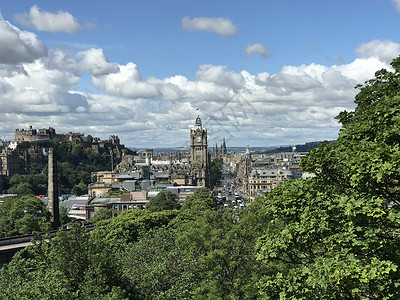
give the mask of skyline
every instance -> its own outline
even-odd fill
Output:
[[[190,130],[199,114],[208,132],[209,146],[221,143],[224,137],[228,147],[259,147],[302,144],[309,142],[336,139],[340,128],[334,117],[344,110],[354,110],[355,86],[373,77],[375,72],[383,68],[391,69],[389,63],[400,54],[400,47],[397,29],[400,25],[400,0],[310,1],[293,0],[273,1],[201,1],[177,0],[100,2],[91,0],[80,3],[57,1],[26,1],[0,3],[0,138],[12,140],[15,128],[27,129],[31,124],[35,129],[53,127],[58,132],[81,132],[105,139],[110,135],[118,135],[123,145],[132,148],[188,147]]]

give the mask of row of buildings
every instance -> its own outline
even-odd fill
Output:
[[[293,152],[270,155],[251,153],[249,146],[244,154],[238,153],[227,153],[225,138],[218,149],[217,143],[209,152],[207,130],[203,127],[199,115],[189,132],[190,152],[164,153],[154,153],[151,148],[141,152],[126,152],[118,137],[113,135],[107,140],[86,136],[82,133],[75,133],[57,134],[53,128],[45,129],[16,129],[15,134],[15,142],[7,147],[2,147],[0,168],[2,176],[9,176],[20,171],[18,164],[21,159],[15,148],[17,143],[30,142],[30,146],[24,153],[24,159],[42,164],[46,163],[48,153],[40,147],[41,143],[55,139],[81,145],[85,148],[89,147],[96,151],[111,151],[122,161],[110,170],[92,173],[92,182],[88,188],[88,196],[83,206],[80,202],[78,207],[85,209],[77,214],[85,214],[86,219],[91,218],[98,208],[105,207],[112,209],[115,215],[127,209],[141,209],[145,207],[149,200],[157,195],[160,191],[170,191],[177,195],[178,199],[182,202],[199,187],[210,187],[210,164],[212,159],[217,158],[225,165],[230,167],[231,172],[236,176],[235,182],[243,195],[250,199],[261,196],[270,191],[280,183],[300,176],[299,161],[307,153],[298,153],[294,147]],[[80,211],[75,207],[72,211]]]
[[[300,171],[300,162],[301,158],[308,154],[305,152],[297,152],[295,147],[293,147],[292,152],[286,152],[271,154],[252,154],[248,145],[246,152],[235,160],[234,169],[237,175],[237,180],[241,187],[241,191],[253,201],[256,197],[262,197],[276,187],[280,183],[296,178],[309,176]]]
[[[203,128],[201,119],[198,115],[195,121],[194,127],[190,129],[189,135],[190,143],[190,153],[179,152],[175,153],[160,153],[154,154],[152,149],[148,149],[142,152],[128,155],[123,154],[121,161],[112,171],[97,172],[92,174],[92,182],[88,189],[88,202],[86,208],[87,218],[92,217],[95,212],[102,207],[111,208],[115,216],[122,211],[130,209],[143,209],[147,203],[161,191],[170,191],[175,194],[181,203],[198,188],[207,187],[211,188],[210,183],[210,162],[213,157],[217,157],[218,150],[213,150],[211,155],[208,150],[208,142],[207,129]],[[220,149],[226,153],[226,145],[224,140]]]

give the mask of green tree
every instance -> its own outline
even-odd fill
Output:
[[[16,193],[21,196],[30,194],[35,195],[41,195],[46,194],[47,190],[47,179],[46,175],[42,174],[32,174],[26,175],[18,174],[14,174],[10,180],[11,188],[9,189],[10,193]]]
[[[74,187],[72,189],[72,193],[75,195],[82,195],[87,194],[88,190],[88,186],[87,185],[84,181],[84,179],[81,179],[79,183],[80,184],[74,185]]]
[[[343,126],[335,143],[323,143],[309,154],[301,163],[304,170],[316,174],[314,178],[306,181],[298,180],[287,182],[267,195],[263,202],[266,215],[269,220],[264,235],[258,242],[259,259],[271,265],[276,271],[260,280],[261,290],[265,297],[287,299],[308,299],[319,296],[328,299],[396,299],[400,297],[398,286],[400,275],[397,270],[400,263],[400,211],[399,207],[400,149],[399,143],[400,137],[400,88],[400,57],[391,62],[395,72],[383,70],[377,72],[375,78],[358,87],[361,91],[356,97],[357,106],[354,112],[343,112],[337,117]]]
[[[146,205],[146,209],[153,212],[157,211],[170,210],[180,209],[181,205],[179,204],[178,199],[176,195],[170,191],[160,191],[154,198],[150,199],[149,203]]]
[[[165,227],[144,232],[138,237],[138,241],[127,248],[127,249],[121,256],[123,272],[130,290],[136,295],[137,299],[192,299],[192,292],[196,287],[197,282],[195,277],[196,269],[195,262],[189,259],[184,252],[183,245],[175,242],[179,234],[179,230],[169,227]]]
[[[257,285],[259,277],[263,274],[265,274],[264,263],[256,260],[255,243],[260,231],[253,231],[253,226],[258,226],[248,219],[242,224],[240,220],[239,215],[230,211],[219,212],[214,210],[206,210],[201,214],[199,214],[197,218],[191,221],[182,223],[178,226],[180,233],[176,239],[176,244],[184,249],[184,254],[193,266],[193,276],[196,283],[196,287],[191,294],[194,299],[252,299],[256,298],[258,294]]]
[[[33,186],[28,182],[21,182],[23,183],[19,183],[11,187],[8,191],[9,193],[13,194],[17,194],[18,196],[33,195],[34,195]]]
[[[50,214],[42,200],[38,199],[33,196],[24,196],[20,198],[5,199],[3,203],[0,203],[0,237],[5,237],[23,234],[30,234],[36,231],[47,231],[50,227]]]
[[[42,168],[40,164],[36,163],[31,163],[30,166],[30,174],[32,175],[41,174]]]
[[[26,141],[22,141],[24,142],[18,143],[17,148],[17,149],[19,152],[20,153],[21,153],[27,150],[31,147],[31,143]]]
[[[216,207],[216,203],[212,197],[211,195],[211,191],[207,188],[201,188],[197,190],[191,195],[186,198],[184,203],[182,207],[183,210],[190,210],[200,212],[210,209],[215,209]]]
[[[98,239],[107,241],[107,243],[118,249],[124,249],[129,243],[136,242],[139,234],[143,231],[147,231],[151,229],[161,227],[169,224],[178,214],[178,210],[172,210],[157,212],[151,212],[147,210],[128,210],[113,218],[97,222],[95,229],[92,233]]]
[[[81,158],[84,153],[84,151],[82,145],[78,144],[74,144],[72,147],[71,152],[71,154],[77,157],[78,159]]]
[[[212,187],[218,184],[221,179],[222,175],[222,165],[219,159],[213,159],[211,162],[210,166],[210,170],[211,176],[210,175],[211,181],[211,185]]]
[[[228,211],[219,212],[214,210],[205,210],[201,214],[193,215],[183,220],[176,218],[165,227],[160,227],[140,233],[137,238],[137,242],[130,244],[121,255],[123,272],[128,282],[129,290],[140,299],[256,299],[258,295],[257,284],[261,274],[266,274],[266,268],[264,263],[256,260],[256,252],[255,248],[256,238],[261,235],[261,229],[265,223],[261,206],[255,206],[247,211],[236,212]]]
[[[94,214],[94,216],[89,220],[93,223],[96,223],[100,221],[105,220],[112,218],[112,210],[108,208],[102,207]]]
[[[0,299],[7,299],[125,299],[129,298],[121,284],[121,272],[117,265],[117,259],[106,243],[95,239],[77,224],[69,231],[59,232],[56,237],[48,241],[40,240],[26,250],[32,258],[23,258],[20,254],[15,256],[7,268],[0,270]]]
[[[63,224],[67,224],[72,221],[72,217],[71,219],[68,215],[68,209],[64,206],[60,206],[59,209],[59,214],[60,222],[63,226]]]

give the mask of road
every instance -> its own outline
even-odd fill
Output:
[[[235,209],[245,208],[246,201],[243,198],[236,184],[236,176],[233,175],[229,169],[230,166],[224,165],[222,169],[222,178],[219,185],[218,184],[217,199],[219,200],[219,204],[237,210]]]

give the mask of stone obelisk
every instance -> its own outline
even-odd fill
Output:
[[[51,221],[60,226],[59,213],[59,205],[58,190],[57,175],[57,171],[56,173],[57,167],[56,162],[54,154],[54,149],[50,148],[48,159],[48,209],[51,213]]]

